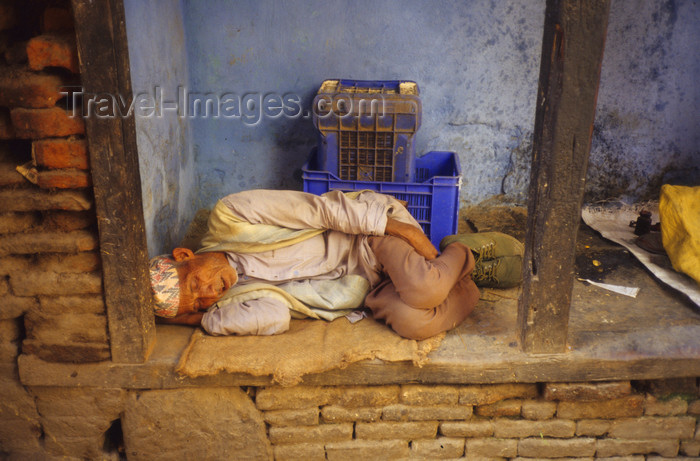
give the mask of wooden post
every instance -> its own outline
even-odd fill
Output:
[[[524,351],[534,353],[559,353],[565,351],[574,274],[575,246],[584,188],[609,11],[609,0],[592,0],[584,2],[569,0],[547,0],[535,121],[532,168],[530,180],[523,288],[518,307],[519,340]]]
[[[111,346],[111,353],[113,362],[138,363],[145,361],[155,341],[155,328],[149,282],[148,260],[134,119],[133,113],[126,117],[116,113],[99,117],[94,113],[85,118],[98,225],[105,297]],[[132,94],[123,2],[122,0],[72,0],[83,90],[87,98],[91,95],[122,97],[129,104]]]

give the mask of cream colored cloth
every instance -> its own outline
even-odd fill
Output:
[[[388,215],[401,221],[420,227],[406,209],[393,197],[368,191],[344,193],[333,191],[320,196],[294,191],[257,190],[232,194],[219,201],[209,217],[208,230],[202,241],[202,247],[198,252],[222,251],[227,253],[241,275],[237,286],[215,305],[214,309],[251,301],[252,297],[277,299],[283,293],[289,295],[285,300],[296,318],[304,316],[329,320],[343,316],[361,306],[368,291],[382,279],[378,266],[366,242],[366,235],[383,235]],[[256,287],[252,290],[245,287],[252,284]]]
[[[673,266],[676,271],[686,273],[700,285],[700,186],[695,187],[663,185],[661,191],[659,206],[659,211],[661,226],[662,242],[665,250]]]

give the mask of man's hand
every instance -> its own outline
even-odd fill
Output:
[[[200,325],[204,314],[204,312],[192,312],[184,314],[179,315],[171,318],[161,317],[156,317],[156,323],[171,324],[192,325],[196,326]]]
[[[402,239],[409,243],[416,251],[427,259],[431,260],[437,257],[438,251],[423,232],[422,230],[411,225],[396,220],[392,218],[387,218],[387,222],[385,230],[385,235],[391,235]]]

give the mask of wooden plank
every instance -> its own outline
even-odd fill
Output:
[[[576,233],[580,222],[580,212],[583,195],[609,11],[609,0],[594,0],[587,2],[560,0],[548,0],[546,6],[540,77],[537,98],[533,148],[533,156],[529,194],[523,289],[518,308],[518,322],[519,340],[524,351],[532,353],[556,353],[565,351],[574,271]]]
[[[323,373],[303,376],[303,385],[372,385],[414,383],[447,384],[475,384],[643,380],[700,376],[700,360],[689,353],[675,356],[664,355],[623,357],[610,355],[600,356],[589,354],[544,354],[535,356],[522,353],[503,356],[492,354],[470,360],[452,362],[435,359],[420,367],[408,362],[386,362],[376,360],[353,363],[342,369],[331,370]],[[178,359],[166,361],[156,360],[141,364],[124,364],[109,362],[78,364],[44,362],[35,356],[21,355],[19,359],[20,380],[24,386],[59,386],[104,387],[135,389],[158,389],[188,387],[265,386],[274,384],[270,376],[256,376],[240,373],[223,373],[193,378],[180,375],[174,370]]]
[[[105,300],[107,312],[113,362],[136,363],[145,361],[154,345],[155,330],[148,274],[148,261],[134,120],[133,114],[125,116],[98,117],[94,115],[85,118],[101,250]],[[72,4],[75,20],[82,83],[85,94],[122,96],[128,102],[132,96],[123,4],[122,0],[95,1],[87,0],[73,0]]]

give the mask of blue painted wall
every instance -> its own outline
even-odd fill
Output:
[[[527,171],[513,173],[512,150],[527,146],[534,121],[534,108],[545,3],[532,1],[465,2],[385,1],[333,1],[316,2],[192,1],[185,3],[191,85],[195,91],[216,93],[297,94],[307,110],[322,80],[336,77],[356,79],[409,79],[419,83],[423,105],[423,123],[415,138],[418,156],[430,150],[453,150],[459,153],[464,171],[463,199],[477,201],[502,192],[504,177],[508,176],[505,187],[517,194]],[[195,156],[198,169],[201,206],[208,206],[222,193],[249,188],[301,188],[300,169],[317,139],[310,117],[263,119],[253,127],[242,121],[193,118]]]
[[[700,54],[697,49],[700,42],[700,2],[695,0],[635,1],[613,0],[602,72],[587,183],[586,200],[591,201],[620,196],[628,201],[650,199],[658,199],[659,186],[664,183],[700,185]]]
[[[464,176],[461,199],[473,204],[500,194],[506,201],[526,202],[544,13],[544,0],[426,2],[418,0],[364,1],[250,1],[198,0],[143,2],[127,0],[127,18],[134,88],[170,85],[163,99],[177,100],[179,90],[215,102],[235,95],[255,104],[236,117],[212,114],[181,117],[173,113],[159,121],[139,123],[139,153],[153,158],[142,160],[142,176],[151,193],[144,189],[147,222],[152,222],[152,229],[174,229],[157,246],[182,236],[181,220],[200,208],[211,207],[221,195],[250,188],[301,188],[300,170],[317,138],[308,110],[317,88],[325,78],[412,79],[420,85],[424,121],[416,136],[416,152],[420,155],[431,150],[453,150],[460,155]],[[662,181],[700,182],[700,90],[700,55],[695,50],[700,40],[700,4],[695,0],[632,2],[613,0],[599,95],[587,189],[587,201],[620,196],[632,199],[653,197]],[[270,93],[298,97],[301,110],[274,118],[261,114],[260,97]]]
[[[168,109],[168,102],[175,101],[178,87],[187,87],[189,66],[187,59],[182,4],[177,0],[124,0],[133,91],[135,96],[135,119],[147,239],[150,256],[170,251],[182,238],[196,210],[193,206],[196,195],[196,166],[191,154],[191,126],[189,121]]]

